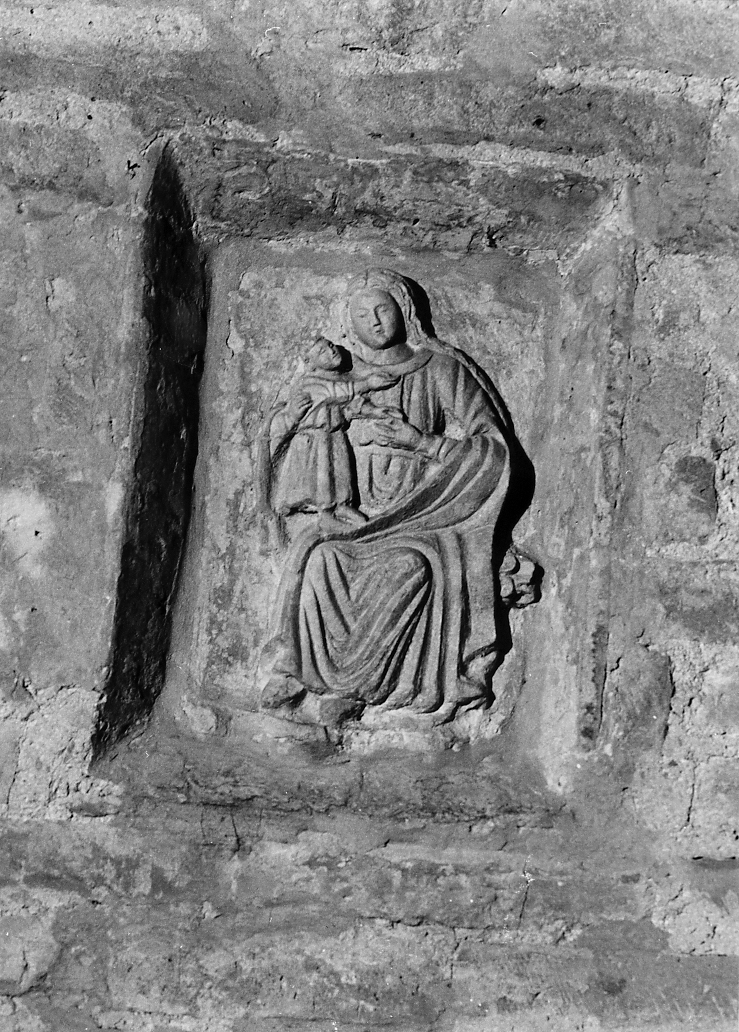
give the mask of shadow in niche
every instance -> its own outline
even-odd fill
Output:
[[[207,287],[203,257],[193,231],[193,220],[173,159],[165,148],[153,178],[144,233],[144,284],[143,313],[149,327],[143,397],[139,399],[138,424],[139,442],[127,507],[116,603],[110,672],[92,743],[96,758],[138,723],[146,719],[163,686],[170,635],[172,607],[190,512],[199,415],[198,392],[206,340]]]

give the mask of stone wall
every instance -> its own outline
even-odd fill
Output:
[[[0,624],[0,1027],[4,1030],[347,1030],[730,1029],[734,1027],[737,938],[737,428],[737,6],[727,0],[671,0],[668,4],[527,2],[226,3],[138,6],[71,1],[32,7],[8,1],[0,12],[0,323],[4,345]],[[414,277],[427,289],[438,334],[468,351],[496,381],[537,474],[536,493],[514,536],[544,569],[540,603],[510,616],[511,648],[494,679],[494,720],[447,750],[409,736],[366,738],[340,750],[320,728],[297,728],[260,711],[254,673],[277,571],[253,529],[255,443],[269,399],[297,361],[305,335],[331,325],[330,299],[353,269],[387,263]]]
[[[115,198],[98,161],[99,188],[106,202],[80,185],[80,195],[53,183],[53,164],[59,155],[51,140],[48,179],[36,189],[22,181],[36,162],[27,149],[43,131],[27,119],[44,115],[17,109],[16,119],[2,125],[21,141],[9,147],[8,157],[28,160],[30,170],[3,189],[3,323],[6,361],[3,409],[3,550],[2,631],[3,697],[2,804],[6,815],[42,816],[47,806],[59,817],[56,799],[76,793],[85,782],[91,730],[106,675],[120,557],[122,511],[136,447],[136,410],[142,330],[139,247],[141,234],[126,197],[125,175]],[[70,151],[79,150],[70,131]]]

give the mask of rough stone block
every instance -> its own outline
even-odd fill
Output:
[[[60,947],[48,930],[48,923],[40,918],[18,916],[14,917],[0,917],[0,993],[10,996],[22,995],[37,986],[57,959]]]

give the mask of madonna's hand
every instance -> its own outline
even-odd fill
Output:
[[[373,439],[375,443],[384,446],[398,448],[411,451],[416,451],[424,438],[423,434],[412,425],[397,417],[386,415],[371,421],[373,432]]]

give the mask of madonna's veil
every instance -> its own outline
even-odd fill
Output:
[[[511,418],[503,401],[491,380],[468,355],[435,336],[432,329],[424,326],[419,314],[418,290],[411,280],[392,270],[380,267],[370,267],[350,280],[340,310],[340,320],[343,342],[351,354],[355,355],[355,337],[350,314],[351,299],[357,294],[366,290],[382,290],[390,294],[399,306],[405,323],[407,343],[415,350],[427,349],[433,352],[452,356],[468,370],[491,400],[499,420],[501,430],[508,435],[513,433]]]

